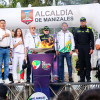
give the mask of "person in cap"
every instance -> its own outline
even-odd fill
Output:
[[[7,86],[3,84],[0,84],[0,100],[8,100],[8,92],[9,90]]]
[[[85,76],[87,80],[87,82],[91,82],[90,71],[91,73],[91,61],[90,63],[91,59],[91,54],[93,53],[94,45],[94,37],[93,33],[92,28],[87,26],[86,24],[87,22],[86,23],[86,18],[85,17],[81,17],[80,20],[80,27],[78,27],[75,31],[75,45],[76,53],[78,54],[80,66],[80,78],[79,82],[85,82]],[[86,67],[86,74],[84,74],[85,72],[84,67]]]
[[[45,26],[43,29],[43,34],[41,35],[40,36],[41,43],[48,45],[46,47],[50,48],[54,47],[54,37],[48,33],[50,33],[50,30],[48,26]],[[47,52],[50,53],[50,52],[51,51]]]

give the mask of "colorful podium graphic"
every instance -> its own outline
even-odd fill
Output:
[[[48,54],[28,54],[32,68],[34,84],[34,88],[35,92],[41,92],[45,94],[48,98],[48,100],[50,99],[49,90],[49,84],[50,78],[51,68],[53,64],[53,62],[54,54],[50,53]]]

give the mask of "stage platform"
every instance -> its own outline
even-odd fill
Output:
[[[91,83],[87,82],[78,82],[74,83],[76,82],[72,83],[64,82],[62,83],[50,83],[49,87],[50,89],[51,100],[53,100],[53,98],[57,98],[58,95],[64,90],[71,91],[73,94],[75,98],[75,100],[78,100],[79,95],[81,94],[86,90],[92,89],[95,88],[100,88],[100,82],[89,82]],[[13,84],[6,84],[8,87],[10,91],[9,92],[9,100],[27,100],[30,95],[34,93],[34,85],[33,83],[27,84],[28,83],[19,84],[21,83],[15,84],[11,83]]]

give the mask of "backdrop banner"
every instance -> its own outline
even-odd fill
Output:
[[[5,19],[6,21],[6,27],[9,29],[17,29],[15,28],[20,27],[22,29],[29,29],[29,27],[32,23],[33,24],[35,25],[37,29],[43,28],[45,25],[51,28],[60,28],[62,23],[63,22],[67,22],[69,27],[79,27],[80,25],[80,18],[82,17],[86,17],[87,23],[87,25],[91,27],[97,31],[99,34],[100,32],[100,23],[97,22],[100,22],[100,4],[98,3],[92,3],[94,4],[90,4],[74,5],[58,6],[54,6],[38,7],[34,7],[28,8],[30,7],[18,8],[1,8],[0,11],[0,19]]]

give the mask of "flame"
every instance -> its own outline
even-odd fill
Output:
[[[43,48],[53,48],[54,44],[54,38],[52,41],[51,38],[51,37],[48,38],[48,42],[45,41],[47,40],[41,41],[40,47]]]

